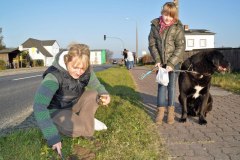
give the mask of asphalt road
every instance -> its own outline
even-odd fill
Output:
[[[17,70],[14,70],[15,73],[13,73],[8,71],[9,73],[8,75],[0,76],[0,129],[5,127],[11,124],[12,125],[15,123],[16,119],[23,118],[21,117],[26,117],[32,113],[33,98],[37,88],[42,80],[42,76],[43,70],[41,71],[28,70],[27,73],[18,73]],[[112,65],[99,65],[97,66],[93,66],[95,72],[101,71],[106,69],[112,67]]]
[[[14,75],[6,76],[0,78],[0,111],[1,109],[0,116],[0,127],[8,124],[13,122],[15,118],[19,118],[19,116],[26,115],[30,114],[29,110],[33,103],[33,100],[34,94],[38,86],[42,79],[41,77],[42,73],[43,72],[37,72],[33,73],[27,73]]]

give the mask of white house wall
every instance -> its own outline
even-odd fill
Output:
[[[55,42],[52,47],[52,51],[54,58],[56,54],[59,53],[60,49],[60,47],[57,42]]]
[[[51,66],[54,60],[54,57],[47,57],[46,60],[46,66]]]
[[[53,53],[53,47],[51,46],[43,46],[49,53]]]
[[[101,51],[90,51],[90,63],[93,64],[101,64]]]
[[[52,55],[53,55],[54,58],[55,56],[58,52],[59,52],[60,48],[57,42],[53,42],[55,43],[51,46],[44,46],[45,49]]]
[[[29,53],[30,57],[34,60],[40,59],[43,60],[44,64],[45,67],[46,63],[46,60],[44,55],[39,51],[38,50],[37,48],[33,47],[31,48],[26,49],[30,52]]]
[[[189,50],[197,49],[210,48],[214,48],[214,35],[185,35],[186,41],[186,51]],[[201,43],[203,44],[204,40],[206,40],[206,44],[205,46],[203,45],[201,47]]]
[[[54,57],[47,57],[46,60],[46,66],[51,66],[57,53],[59,53],[60,48],[57,42],[56,42],[51,46],[44,46],[44,48]]]
[[[45,56],[36,48],[32,47],[33,48],[28,48],[29,54],[33,60],[40,59],[44,60]]]

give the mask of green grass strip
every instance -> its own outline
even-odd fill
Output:
[[[212,78],[212,84],[228,90],[238,94],[240,94],[240,73],[234,72],[236,73],[227,73],[223,74],[219,73],[215,73]]]
[[[111,103],[107,106],[100,106],[96,114],[96,118],[103,122],[107,125],[108,130],[95,132],[96,139],[93,141],[86,140],[81,138],[71,138],[63,136],[63,147],[62,151],[66,160],[71,158],[82,159],[85,155],[81,155],[81,150],[77,151],[78,147],[83,147],[90,152],[94,159],[100,160],[123,159],[167,159],[168,155],[163,146],[157,127],[145,111],[142,104],[140,102],[140,98],[139,93],[136,92],[134,83],[128,70],[124,68],[110,68],[110,69],[97,73],[97,76],[109,92],[111,96]],[[39,128],[27,130],[17,131],[5,137],[0,137],[0,160],[4,159],[57,159],[58,155],[48,147],[39,129]]]

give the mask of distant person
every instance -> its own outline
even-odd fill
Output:
[[[127,69],[129,70],[133,68],[134,62],[134,58],[133,53],[128,50],[127,51]]]
[[[124,63],[127,68],[127,51],[128,50],[124,49],[123,54]]]
[[[68,51],[61,52],[57,54],[53,63],[43,74],[43,79],[35,94],[33,109],[36,121],[42,132],[44,137],[47,141],[48,145],[57,150],[60,155],[61,153],[62,143],[61,138],[59,133],[71,137],[78,137],[80,136],[88,138],[93,136],[94,132],[95,119],[94,118],[95,113],[99,105],[96,101],[100,100],[104,106],[110,103],[110,97],[104,86],[100,83],[90,65],[90,51],[87,45],[81,44],[73,44]]]
[[[135,64],[136,62],[137,64],[136,52],[133,52],[134,61],[133,66],[134,68]]]
[[[185,49],[185,39],[183,26],[178,18],[176,5],[172,2],[168,2],[163,5],[161,12],[161,16],[151,21],[151,28],[150,33],[148,38],[149,40],[149,48],[151,55],[155,62],[155,67],[162,67],[166,68],[169,74],[169,81],[168,86],[163,86],[165,85],[158,84],[157,104],[157,108],[156,123],[161,124],[164,117],[165,107],[167,106],[168,113],[167,120],[167,124],[173,124],[175,115],[174,109],[175,103],[175,87],[178,74],[173,71],[179,69],[180,65],[183,60],[183,56]],[[168,91],[168,96],[166,95]]]

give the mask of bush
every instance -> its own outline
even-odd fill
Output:
[[[142,57],[142,62],[144,65],[147,64],[153,64],[154,62],[154,61],[151,55],[149,54],[147,54]]]
[[[44,66],[44,64],[43,60],[39,59],[35,60],[33,60],[33,66],[36,67]]]
[[[5,70],[6,68],[6,62],[4,60],[0,60],[0,70]]]

